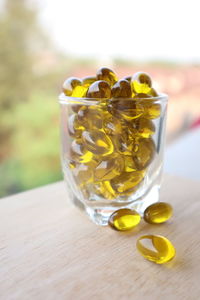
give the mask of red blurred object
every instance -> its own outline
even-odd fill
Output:
[[[190,128],[193,129],[200,127],[200,117],[192,123]]]

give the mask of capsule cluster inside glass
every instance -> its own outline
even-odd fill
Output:
[[[159,117],[161,113],[161,106],[155,100],[158,94],[152,86],[152,80],[148,74],[140,72],[119,80],[114,72],[108,68],[100,68],[97,72],[95,76],[87,77],[82,79],[71,77],[66,80],[63,85],[63,91],[66,96],[73,97],[77,101],[71,102],[72,113],[69,115],[67,127],[68,133],[71,137],[68,147],[69,148],[67,160],[76,182],[79,186],[83,194],[86,198],[91,192],[105,200],[112,200],[118,197],[126,197],[136,192],[140,186],[144,179],[148,169],[154,158],[156,151],[156,147],[153,138],[156,130],[153,120]],[[77,102],[81,98],[87,99],[87,103]]]

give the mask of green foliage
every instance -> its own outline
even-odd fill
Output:
[[[14,152],[10,159],[4,161],[0,167],[0,171],[3,175],[0,184],[0,196],[1,196],[22,190],[31,188],[59,180],[62,179],[59,154],[59,128],[58,109],[59,107],[56,96],[50,96],[43,94],[36,94],[31,97],[29,102],[18,104],[17,108],[14,115],[10,115],[8,121],[15,129],[15,133],[12,141],[12,145]]]

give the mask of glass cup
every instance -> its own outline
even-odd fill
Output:
[[[157,97],[132,99],[109,99],[105,100],[99,99],[75,98],[66,96],[62,93],[59,97],[61,112],[61,133],[62,167],[67,188],[70,197],[74,204],[86,212],[95,223],[101,225],[107,225],[109,217],[115,210],[122,208],[129,208],[137,210],[142,215],[147,206],[159,200],[159,194],[163,161],[163,153],[165,137],[165,127],[168,95],[162,94]]]

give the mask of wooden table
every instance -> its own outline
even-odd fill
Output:
[[[92,223],[85,215],[68,203],[63,182],[57,183],[0,200],[0,300],[17,299],[23,300],[38,299],[46,300],[53,299],[89,299],[142,299],[155,300],[172,299],[181,300],[188,299],[195,300],[200,299],[200,183],[175,177],[165,176],[163,184],[161,200],[174,204],[174,217],[167,224],[157,225],[149,225],[143,222],[131,233],[121,233],[114,231],[107,227],[100,227]],[[137,252],[135,245],[137,238],[146,233],[161,234],[169,238],[177,248],[177,255],[175,259],[164,265],[157,265],[146,260]]]

